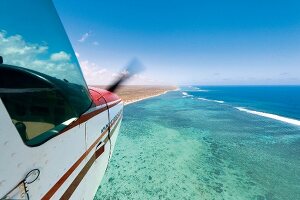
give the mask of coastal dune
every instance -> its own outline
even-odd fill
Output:
[[[122,85],[121,87],[116,90],[117,95],[123,100],[125,105],[146,99],[164,94],[170,91],[178,89],[176,86],[162,86],[144,85]],[[108,87],[106,86],[100,86],[98,85],[93,87],[98,87],[104,89]]]

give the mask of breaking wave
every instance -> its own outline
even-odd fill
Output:
[[[204,98],[198,98],[199,100],[208,101],[219,103],[223,104],[224,102],[225,101],[217,100],[212,100]]]
[[[196,91],[201,92],[208,92],[209,90],[202,89],[198,87],[195,87]]]
[[[191,95],[186,92],[182,92],[183,97],[193,97],[193,95]]]
[[[287,123],[295,125],[300,126],[300,120],[298,120],[294,119],[281,116],[274,114],[261,112],[259,111],[250,110],[243,107],[234,107],[237,109],[241,111],[256,115],[264,117],[273,119]]]

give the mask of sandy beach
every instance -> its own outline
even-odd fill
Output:
[[[175,90],[178,88],[175,86],[151,86],[133,85],[123,85],[125,86],[121,86],[116,92],[121,99],[123,100],[125,105],[126,105],[139,101],[157,96],[167,93],[169,91]],[[95,87],[104,88],[104,89],[108,87],[104,86],[93,86]]]

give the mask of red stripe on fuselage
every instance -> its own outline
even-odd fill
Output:
[[[46,200],[50,199],[61,186],[67,179],[75,170],[81,163],[91,151],[99,142],[106,133],[108,131],[108,127],[99,137],[89,148],[69,169],[52,187],[42,198],[42,200]],[[110,127],[111,127],[115,124],[118,124],[121,118],[121,116],[119,116],[119,119],[113,122]]]
[[[73,122],[60,132],[60,134],[66,132],[66,131],[71,129],[80,124],[85,122],[95,116],[99,114],[116,105],[120,103],[122,101],[120,100],[108,106],[106,106],[104,107],[91,112],[84,114],[77,119],[77,120]]]

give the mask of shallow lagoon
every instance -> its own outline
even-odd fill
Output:
[[[184,97],[180,90],[126,106],[124,110],[124,120],[109,167],[97,192],[95,199],[300,199],[300,127],[240,111],[225,103],[200,100],[191,96]]]

